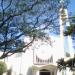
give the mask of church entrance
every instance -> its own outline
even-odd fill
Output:
[[[43,69],[41,70],[40,71],[40,75],[51,75],[49,70]]]
[[[33,75],[57,75],[57,66],[53,65],[49,64],[51,65],[40,66],[42,67],[34,66],[33,65],[33,69],[32,72],[33,70]]]

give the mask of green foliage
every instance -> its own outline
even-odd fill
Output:
[[[70,35],[74,35],[75,33],[75,25],[70,25],[72,26],[68,26],[66,31],[64,33],[65,36]]]
[[[5,72],[7,71],[7,67],[5,62],[0,61],[0,75],[1,75]]]
[[[69,17],[70,26],[67,26],[66,31],[64,33],[65,36],[69,35],[74,36],[75,34],[75,15]]]
[[[75,71],[75,54],[74,57],[69,59],[66,61],[64,61],[64,58],[58,60],[57,62],[58,68],[60,71],[63,70],[64,70],[68,67],[71,71]]]
[[[60,71],[63,70],[67,69],[66,68],[66,62],[64,62],[64,58],[62,58],[57,61],[57,66]]]

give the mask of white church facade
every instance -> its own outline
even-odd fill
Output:
[[[39,40],[37,39],[35,40],[32,46],[27,49],[25,53],[17,53],[11,56],[4,59],[5,63],[6,62],[8,69],[9,70],[11,70],[11,75],[62,75],[63,71],[59,71],[57,67],[57,60],[61,58],[64,58],[64,53],[62,43],[60,37],[56,38],[58,37],[52,37],[51,35],[50,40],[47,41],[49,42],[39,39]],[[64,75],[72,75],[72,72],[68,69],[65,73],[64,71]],[[52,44],[50,43],[53,42]]]

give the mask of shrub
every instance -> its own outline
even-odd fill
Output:
[[[5,62],[1,61],[0,62],[0,75],[1,75],[5,72],[7,71],[7,66]]]

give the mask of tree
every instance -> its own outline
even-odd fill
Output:
[[[1,75],[5,72],[7,71],[7,67],[5,62],[0,61],[0,75]]]
[[[60,71],[63,69],[64,71],[66,68],[66,61],[65,63],[64,58],[62,58],[57,61],[57,66]]]
[[[75,54],[74,57],[69,59],[66,61],[63,60],[66,58],[62,58],[57,61],[58,68],[61,72],[62,69],[66,70],[67,66],[71,71],[75,71]]]
[[[65,32],[64,33],[65,37],[66,36],[70,35],[74,37],[75,33],[75,17],[69,17],[70,24],[71,25],[67,27]]]
[[[0,51],[2,51],[2,55],[0,57],[1,59],[6,57],[9,56],[13,55],[15,53],[20,52],[24,52],[26,51],[22,48],[25,48],[31,44],[32,44],[34,40],[36,37],[41,38],[45,37],[46,36],[47,36],[45,32],[46,30],[47,29],[51,31],[54,31],[54,33],[56,29],[57,31],[59,27],[58,26],[58,20],[59,14],[58,16],[59,10],[59,9],[61,5],[59,2],[61,1],[59,0],[0,0],[0,10],[1,8],[0,13]],[[24,43],[23,38],[27,36],[30,36],[32,38],[30,42],[26,44]],[[65,4],[63,5],[67,6],[68,3],[67,0],[65,0]]]

